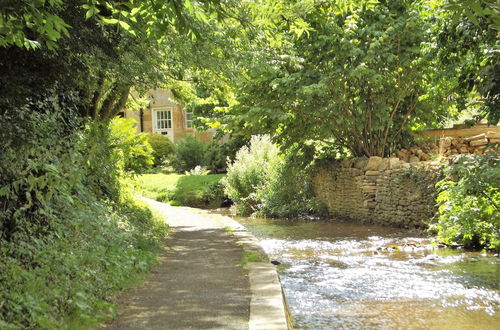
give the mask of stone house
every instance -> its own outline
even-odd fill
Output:
[[[183,105],[172,102],[172,95],[170,91],[161,89],[156,89],[149,91],[147,96],[150,100],[149,105],[145,108],[138,111],[126,109],[120,114],[125,118],[131,118],[136,120],[138,132],[144,132],[155,133],[165,135],[173,142],[177,142],[187,135],[192,135],[204,142],[210,142],[215,134],[215,130],[211,129],[204,131],[199,131],[194,128],[192,122],[193,118],[191,112],[185,111]]]

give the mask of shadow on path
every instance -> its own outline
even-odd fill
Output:
[[[235,238],[231,236],[213,219],[184,209],[174,209],[168,207],[163,211],[173,231],[167,242],[167,247],[160,257],[160,263],[142,287],[132,290],[120,300],[124,302],[119,309],[118,319],[103,327],[107,329],[214,329],[248,329],[250,294],[248,277],[242,267],[238,266],[242,255],[242,248],[236,244]],[[171,210],[173,219],[170,221]]]

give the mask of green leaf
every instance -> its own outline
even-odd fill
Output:
[[[130,31],[130,27],[131,28],[129,24],[125,22],[120,20],[119,22],[118,20],[119,25],[124,29],[127,31]]]
[[[105,24],[111,25],[119,23],[119,20],[117,19],[112,18],[110,19],[106,18],[101,16],[101,21]]]

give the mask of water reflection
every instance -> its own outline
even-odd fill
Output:
[[[283,287],[297,328],[308,329],[326,328],[345,329],[362,328],[395,329],[500,329],[500,262],[496,257],[449,249],[434,249],[429,238],[421,233],[383,227],[336,222],[300,221],[236,218],[259,238],[266,251],[272,258],[282,262],[278,268]]]

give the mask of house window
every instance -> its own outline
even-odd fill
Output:
[[[190,111],[185,111],[185,120],[186,128],[192,128],[193,126],[193,113]]]
[[[172,111],[169,109],[158,109],[154,111],[154,115],[155,131],[160,133],[165,132],[169,129],[173,128],[172,127]]]

